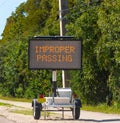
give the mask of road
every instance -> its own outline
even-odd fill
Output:
[[[31,103],[20,102],[8,101],[4,100],[0,100],[0,102],[7,103],[14,105],[15,106],[10,107],[0,106],[0,115],[5,117],[0,117],[0,123],[46,123],[47,120],[47,123],[55,123],[53,122],[58,123],[120,123],[120,115],[114,114],[108,114],[96,112],[85,111],[81,110],[81,112],[80,119],[76,120],[73,120],[72,117],[71,112],[65,112],[65,116],[63,121],[63,119],[60,118],[62,118],[62,114],[60,113],[52,113],[48,116],[46,120],[45,121],[43,116],[42,115],[40,120],[34,120],[33,116],[29,115],[18,114],[11,112],[10,111],[14,109],[22,109],[20,110],[26,109],[30,109],[32,111]],[[20,108],[23,107],[25,108]]]
[[[16,123],[14,121],[10,121],[10,120],[4,117],[0,116],[0,123]]]

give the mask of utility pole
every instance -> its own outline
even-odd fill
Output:
[[[66,32],[65,26],[67,23],[68,22],[64,17],[68,12],[68,0],[59,0],[59,12],[60,26],[60,36],[64,36]],[[66,85],[66,81],[64,80],[66,80],[66,76],[64,75],[68,72],[64,70],[62,70],[62,81],[63,87],[64,89]]]
[[[64,36],[66,32],[65,25],[66,25],[68,21],[64,18],[65,16],[68,12],[68,0],[59,0],[59,11],[60,25],[60,36]]]

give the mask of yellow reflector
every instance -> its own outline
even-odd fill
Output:
[[[42,103],[46,102],[46,98],[40,98],[39,97],[38,102]]]

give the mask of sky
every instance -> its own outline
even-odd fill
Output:
[[[23,2],[26,2],[28,0],[0,0],[0,40],[2,38],[1,35],[5,27],[7,18],[9,18],[9,17],[12,13],[13,12],[14,12],[19,5]]]

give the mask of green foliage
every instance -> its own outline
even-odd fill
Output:
[[[27,110],[29,109],[25,110],[21,109],[22,110],[18,109],[20,110],[12,110],[9,112],[20,114],[29,115],[33,115],[33,114],[32,110]]]
[[[97,112],[101,112],[111,114],[109,113],[114,114],[120,114],[120,105],[119,104],[115,104],[112,106],[111,107],[105,104],[100,104],[96,105],[83,105],[82,108],[83,110]]]
[[[73,79],[73,87],[84,101],[89,104],[91,103],[106,102],[109,104],[111,104],[113,100],[119,102],[119,96],[120,98],[119,89],[120,89],[119,82],[120,84],[119,75],[119,55],[116,56],[116,54],[119,54],[119,43],[118,43],[120,38],[119,35],[119,17],[120,15],[119,10],[120,2],[117,0],[113,1],[106,1],[102,2],[99,4],[88,4],[91,1],[87,1],[86,0],[87,4],[83,2],[79,2],[78,6],[81,6],[77,10],[77,14],[73,14],[74,10],[70,16],[73,22],[72,22],[68,25],[67,26],[68,32],[69,30],[68,34],[73,35],[78,38],[81,37],[83,40],[83,56],[82,60],[83,66],[82,72],[79,73],[74,75],[75,74],[71,75],[76,77],[74,78]]]
[[[109,71],[109,74],[107,82],[110,90],[112,92],[113,100],[116,101],[120,102],[120,98],[119,100],[120,95],[119,90],[120,92],[120,87],[119,70],[120,72],[119,59],[120,55],[118,55],[120,50],[119,49],[119,43],[118,43],[120,40],[119,30],[120,24],[120,12],[119,14],[120,8],[120,1],[116,0],[114,1],[110,1],[106,0],[100,7],[99,9],[98,18],[98,25],[101,31],[101,37],[98,44],[100,46],[97,46],[97,58],[99,65],[103,67],[108,71]]]
[[[49,36],[48,35],[52,36],[59,35],[59,29],[60,31],[59,26],[59,18],[58,5],[58,1],[54,0],[53,0],[50,2],[52,7],[50,8],[52,9],[48,10],[49,12],[49,16],[46,21],[43,21],[42,25],[44,25],[44,29],[43,27],[40,31],[40,35],[47,36],[45,35]]]
[[[72,88],[74,93],[78,94],[82,101],[88,104],[97,104],[101,102],[107,103],[109,105],[115,104],[120,102],[120,72],[120,33],[120,1],[116,0],[112,1],[108,0],[100,1],[102,0],[69,0],[69,14],[65,15],[69,22],[66,26],[67,31],[67,35],[73,36],[77,38],[77,39],[82,38],[83,45],[82,66],[82,71],[70,71],[71,80],[69,84]],[[48,96],[48,92],[51,92],[51,71],[43,70],[36,71],[32,71],[28,69],[28,42],[29,38],[35,35],[43,35],[41,36],[51,35],[49,36],[59,35],[59,20],[58,1],[54,0],[29,0],[25,3],[20,4],[7,20],[5,28],[3,32],[3,38],[0,42],[0,59],[0,94],[7,96],[31,98],[37,97],[41,92]],[[58,86],[61,87],[61,73],[62,72],[58,71]]]
[[[11,107],[12,105],[11,104],[3,103],[0,102],[0,106],[2,106]]]

